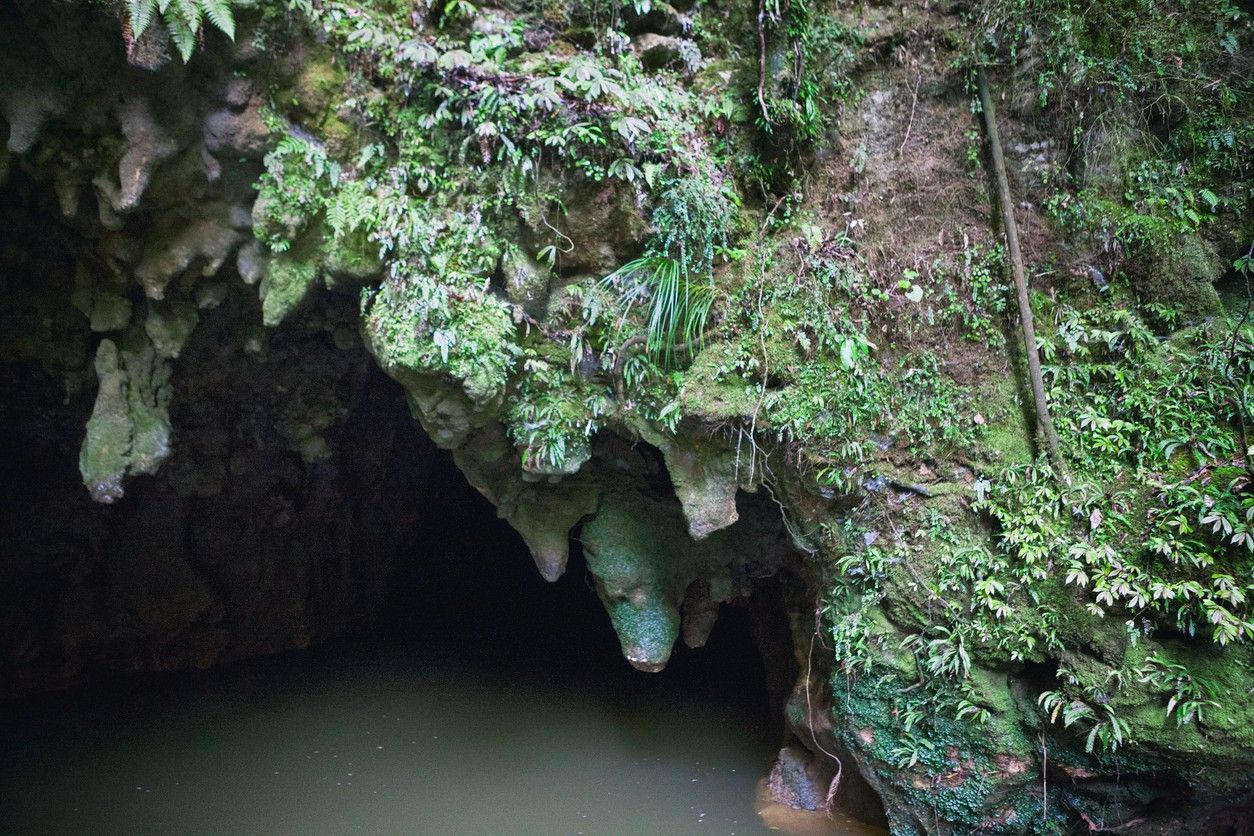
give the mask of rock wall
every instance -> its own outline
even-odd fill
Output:
[[[1176,833],[1244,826],[1253,760],[1248,555],[1207,543],[1208,557],[1236,576],[1202,577],[1165,545],[1168,503],[1179,485],[1237,508],[1249,492],[1211,319],[1224,316],[1214,284],[1247,221],[1221,213],[1240,202],[1244,180],[1212,181],[1213,224],[1176,193],[1122,205],[1137,136],[1170,129],[1135,111],[1133,138],[1035,107],[1025,59],[995,81],[1074,484],[1036,459],[1014,322],[964,69],[1002,4],[299,4],[241,6],[234,44],[212,29],[187,64],[175,59],[159,27],[127,43],[125,13],[108,5],[20,3],[0,10],[5,438],[16,476],[5,489],[7,564],[1,627],[10,691],[42,687],[95,667],[172,667],[303,645],[375,611],[408,516],[423,513],[423,438],[448,451],[468,480],[524,538],[539,571],[554,581],[564,571],[572,539],[583,551],[625,657],[644,672],[664,666],[676,641],[700,646],[723,602],[782,608],[792,625],[785,641],[764,636],[769,667],[797,681],[781,699],[790,732],[770,785],[782,800],[809,808],[837,802],[900,832],[1058,832],[1140,827]],[[1205,597],[1208,623],[1233,631],[1220,650],[1183,605],[1173,625],[1162,599]],[[1174,556],[1151,597],[1138,574],[1162,569],[1143,541]],[[1188,458],[1161,426],[1210,439]],[[1239,79],[1248,67],[1232,52],[1214,59]],[[1193,407],[1162,418],[1150,407],[1165,400]],[[1248,40],[1248,20],[1234,17],[1233,44]]]
[[[153,69],[128,64],[113,18],[99,10],[35,5],[0,11],[6,149],[0,157],[0,210],[5,228],[0,273],[5,302],[0,341],[3,346],[3,581],[0,585],[0,692],[9,697],[77,681],[94,671],[204,667],[225,660],[307,646],[379,616],[393,560],[424,500],[438,493],[421,464],[435,450],[411,422],[399,389],[378,371],[356,337],[354,304],[335,300],[298,329],[267,333],[258,294],[250,210],[268,134],[259,117],[259,87],[242,75],[260,56],[211,48],[192,69],[168,58]]]

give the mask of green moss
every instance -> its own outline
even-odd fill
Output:
[[[112,339],[101,340],[95,361],[98,384],[96,400],[81,449],[79,467],[82,478],[94,500],[108,504],[123,496],[125,478],[133,475],[154,473],[171,452],[171,430],[168,409],[169,366],[157,354],[142,332],[134,329],[124,337],[120,348]]]
[[[471,401],[477,404],[499,401],[503,396],[510,371],[519,352],[514,323],[506,305],[494,296],[470,295],[449,306],[447,298],[425,298],[421,285],[388,281],[376,292],[366,294],[368,308],[363,327],[369,345],[382,366],[394,376],[446,375],[460,384]]]
[[[343,292],[356,292],[363,286],[377,282],[383,271],[378,245],[370,240],[360,229],[353,233],[337,238],[332,235],[323,235],[321,248],[322,270],[325,283],[329,290]]]
[[[729,343],[715,342],[700,352],[684,375],[679,398],[685,413],[703,417],[713,421],[733,420],[752,415],[760,400],[760,387],[750,382],[734,370],[736,348]]]
[[[667,661],[679,631],[679,606],[684,590],[697,571],[694,549],[687,548],[687,532],[677,508],[638,496],[626,494],[613,494],[604,498],[596,514],[583,528],[583,541],[589,569],[597,580],[597,589],[618,634],[624,655],[636,666],[648,670],[659,670]]]
[[[978,446],[990,462],[1003,465],[1030,465],[1034,457],[1030,432],[1024,417],[1018,382],[1007,374],[982,385],[980,402],[983,416],[987,423],[984,439]]]
[[[1222,314],[1222,306],[1214,283],[1223,275],[1226,265],[1199,233],[1182,233],[1160,245],[1152,247],[1144,255],[1144,269],[1136,270],[1135,286],[1138,293],[1147,301],[1175,307],[1187,318],[1194,319]]]
[[[302,304],[311,288],[315,285],[318,275],[318,264],[286,254],[279,254],[271,260],[268,271],[261,285],[263,323],[268,327],[277,327]]]

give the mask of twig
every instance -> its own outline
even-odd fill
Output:
[[[766,341],[766,326],[763,305],[763,287],[760,283],[757,304],[758,320],[758,328],[762,352],[762,374],[761,393],[752,413],[750,428],[750,436],[751,440],[755,437],[757,420],[766,397],[769,378],[769,357]],[[756,442],[752,448],[753,453],[750,464],[750,480],[756,470]]]
[[[899,159],[903,154],[904,148],[909,139],[914,119],[917,103],[917,96],[919,87],[921,80],[921,75],[917,75],[913,91],[911,108],[908,122],[904,137],[899,149],[898,155]]]
[[[1044,826],[1048,820],[1048,785],[1047,781],[1048,759],[1048,755],[1044,732],[1039,733],[1043,759],[1042,764],[1042,801],[1043,805],[1042,820]]]
[[[1254,293],[1251,289],[1250,273],[1253,268],[1248,262],[1242,272],[1245,280],[1246,304],[1241,318],[1233,328],[1228,355],[1224,371],[1224,377],[1233,387],[1232,395],[1238,423],[1237,427],[1242,456],[1245,461],[1245,467],[1250,476],[1254,479],[1254,461],[1249,454],[1249,441],[1245,417],[1244,393],[1231,377],[1231,368],[1235,355],[1240,332],[1248,320],[1254,300]],[[1254,240],[1246,254],[1247,262],[1254,257]]]
[[[759,51],[757,97],[764,121],[764,128],[769,131],[770,125],[770,119],[765,98],[766,70],[765,8],[765,0],[758,0],[757,29]]]

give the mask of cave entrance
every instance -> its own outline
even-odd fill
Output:
[[[763,774],[779,741],[783,717],[768,696],[767,679],[748,607],[725,605],[706,647],[693,651],[679,642],[666,668],[656,675],[637,672],[625,659],[575,538],[571,542],[570,559],[563,577],[551,583],[541,577],[522,538],[466,480],[448,455],[423,436],[418,440],[424,487],[407,541],[395,556],[392,578],[379,628],[380,634],[418,659],[455,666],[465,674],[490,682],[522,681],[568,691],[572,699],[587,694],[614,693],[642,703],[703,703],[729,712],[759,730],[764,752]]]

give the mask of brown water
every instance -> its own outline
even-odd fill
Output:
[[[417,661],[411,649],[374,645],[253,662],[212,673],[134,679],[5,711],[0,762],[0,829],[17,833],[297,833],[747,834],[770,832],[755,808],[755,784],[768,768],[776,741],[754,706],[696,683],[661,700],[658,679],[633,672],[597,683],[586,676],[546,676],[497,664],[491,672],[434,658]],[[806,832],[862,833],[866,830],[800,817],[769,807],[764,812],[774,826]]]

